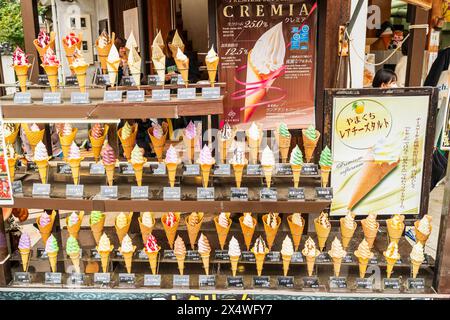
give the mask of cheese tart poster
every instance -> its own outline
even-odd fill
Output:
[[[421,195],[424,164],[425,143],[429,105],[429,95],[422,96],[375,97],[334,97],[333,102],[332,137],[333,167],[331,173],[331,185],[334,195],[331,207],[331,215],[344,215],[349,211],[359,215],[366,215],[371,212],[375,212],[380,215],[405,214],[419,214],[421,199]]]
[[[291,128],[303,128],[315,123],[315,114],[314,110],[315,100],[316,47],[317,31],[317,4],[315,0],[219,0],[217,10],[218,53],[221,59],[220,72],[220,81],[226,83],[228,95],[225,101],[223,120],[242,129],[246,129],[254,121],[262,125],[264,129],[274,129],[277,123],[283,121]]]

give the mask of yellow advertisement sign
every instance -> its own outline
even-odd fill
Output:
[[[429,96],[401,96],[397,97],[372,97],[368,98],[358,97],[335,97],[333,106],[332,147],[334,164],[331,173],[331,185],[333,189],[334,195],[330,215],[344,215],[350,211],[358,215],[366,215],[371,212],[375,212],[381,215],[391,215],[395,213],[408,214],[418,214],[420,207],[426,132],[427,127]]]

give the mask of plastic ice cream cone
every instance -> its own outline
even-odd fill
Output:
[[[206,275],[209,275],[209,268],[210,254],[208,253],[205,253],[201,254],[201,256]]]
[[[67,45],[65,41],[62,41],[64,50],[66,54],[66,56],[69,66],[73,64],[72,63],[74,59],[73,57],[76,49],[81,50],[82,40],[82,33],[78,33],[78,38],[80,41],[70,47],[68,46]]]
[[[9,158],[7,159],[9,172],[10,173],[10,177],[13,182],[14,180],[15,172],[15,168],[17,160],[17,158],[15,157],[13,158]]]
[[[30,66],[31,65],[14,65],[14,69],[19,82],[19,86],[20,86],[22,92],[24,92],[27,90],[27,86],[26,84],[28,77],[28,70]]]
[[[30,255],[30,249],[20,249],[19,247],[19,251],[21,256],[22,266],[23,272],[26,272],[28,268],[29,259]]]
[[[374,244],[379,227],[379,223],[377,221],[377,229],[374,230],[367,227],[365,219],[364,219],[360,221],[362,222],[361,223],[366,241],[368,242],[369,248],[372,248]]]
[[[240,256],[230,256],[230,260],[232,272],[233,277],[235,277],[237,272],[238,263]]]
[[[103,232],[105,217],[98,222],[98,223],[91,225],[91,229],[96,243],[98,245],[100,238]]]
[[[79,218],[77,223],[73,225],[69,225],[69,216],[66,217],[66,223],[67,229],[69,234],[76,239],[78,239],[78,234],[81,227],[82,220],[84,215],[84,213],[83,211],[79,213]]]
[[[122,254],[124,259],[127,272],[127,273],[131,273],[132,267],[132,261],[135,249],[137,248],[134,245],[134,250],[131,252],[123,252]]]
[[[254,227],[252,228],[249,227],[243,223],[244,219],[244,216],[241,216],[239,219],[240,224],[244,238],[245,243],[247,248],[247,250],[249,250],[251,245],[251,241],[253,237],[255,229],[256,229],[257,220],[254,218],[252,218]]]
[[[155,252],[146,252],[152,273],[154,276],[157,272],[157,262],[160,248],[159,246],[159,250]]]
[[[110,254],[113,249],[113,245],[111,245],[111,247],[109,251],[98,251],[98,252],[101,258],[101,262],[102,268],[103,273],[106,273],[108,271],[108,267]],[[98,250],[98,246],[97,249]]]
[[[42,184],[47,184],[48,170],[49,165],[48,164],[48,160],[35,160],[34,162],[36,163],[41,181]]]
[[[278,134],[277,137],[280,155],[281,157],[282,163],[286,163],[288,158],[288,155],[291,143],[291,137],[285,137]]]
[[[58,84],[58,71],[59,65],[42,65],[44,64],[40,65],[43,67],[47,75],[50,87],[52,92],[56,92]]]
[[[50,216],[51,220],[52,221],[48,224],[44,226],[41,226],[39,222],[39,217],[36,218],[36,222],[38,226],[42,239],[42,240],[45,245],[47,241],[51,234],[53,227],[54,222],[56,217],[56,213],[57,212],[53,211]]]
[[[415,232],[416,240],[421,243],[425,246],[425,244],[427,241],[429,237],[429,235],[426,235],[419,231],[419,220],[418,220],[414,222]]]
[[[326,245],[326,242],[328,238],[331,228],[326,228],[322,226],[319,222],[318,218],[316,218],[315,220],[314,218],[314,223],[319,245],[320,251],[323,251]]]
[[[48,252],[48,258],[50,263],[51,269],[51,270],[53,273],[57,271],[57,258],[58,252]]]
[[[303,141],[305,153],[305,158],[307,163],[310,163],[312,159],[314,151],[317,145],[318,141],[320,137],[320,132],[316,130],[316,139],[314,140],[310,140],[307,136],[303,134],[302,137],[303,137]]]
[[[421,261],[411,260],[412,266],[412,277],[415,278],[417,277],[420,267],[422,263]]]
[[[178,264],[178,268],[181,276],[182,275],[184,274],[184,269],[185,255],[176,255],[177,262]]]
[[[369,260],[368,258],[364,258],[358,257],[359,265],[359,272],[360,278],[364,278],[367,268]]]
[[[75,67],[72,67],[72,69],[75,74],[76,75],[79,86],[80,92],[86,92],[86,78],[87,70],[89,66],[88,64],[84,65]]]
[[[397,261],[397,259],[388,258],[385,254],[385,257],[387,265],[386,274],[387,272],[387,278],[390,278],[394,267]]]
[[[214,60],[216,61],[211,62],[205,61],[208,73],[209,80],[211,84],[211,86],[215,86],[214,85],[216,78],[219,59]]]
[[[305,221],[303,217],[301,218],[302,220],[302,226],[298,226],[298,225],[293,223],[292,220],[292,216],[288,216],[287,219],[288,223],[291,233],[293,240],[294,247],[295,251],[297,251],[302,237],[303,230],[305,225]]]
[[[282,255],[283,265],[283,272],[284,276],[287,276],[289,269],[289,268],[291,261],[292,255]]]
[[[76,273],[81,273],[80,270],[80,252],[76,252],[78,253],[73,253],[69,255],[70,258],[73,265],[75,269]]]
[[[294,187],[297,188],[299,187],[300,177],[301,177],[302,165],[299,165],[291,164],[291,166],[293,174],[294,183]]]
[[[19,133],[20,124],[15,124],[15,128],[14,132],[9,135],[4,137],[6,145],[7,144],[15,144],[17,137]]]
[[[119,129],[117,133],[122,144],[122,145],[126,159],[129,160],[131,159],[131,152],[135,145],[137,133],[137,123],[132,126],[132,134],[126,139],[122,139],[122,128]]]
[[[216,228],[218,236],[220,246],[223,251],[224,249],[227,237],[228,234],[231,226],[231,221],[229,218],[229,223],[227,228],[222,227],[219,223],[218,220],[218,216],[216,216],[215,218],[214,216],[214,221]]]
[[[189,80],[188,75],[189,77],[189,59],[184,60],[186,61],[181,61],[181,60],[175,58],[175,62],[178,70],[181,75],[183,80],[187,87],[187,85]]]
[[[212,165],[213,164],[201,164],[202,182],[203,187],[206,188],[208,187],[210,173]]]
[[[175,238],[179,223],[180,219],[180,214],[181,213],[177,212],[175,213],[174,213],[177,219],[176,220],[172,227],[168,227],[164,222],[162,223],[167,237],[170,248],[173,249],[173,246]],[[164,219],[165,222],[165,216],[167,215],[163,215],[162,220]]]
[[[114,43],[115,39],[115,34],[116,33],[112,32],[110,42],[109,42],[104,46],[106,47],[100,48],[98,45],[98,38],[96,41],[96,46],[101,66],[102,71],[103,75],[107,73],[107,59],[111,48]]]
[[[271,187],[271,183],[273,172],[273,165],[262,165],[263,172],[266,180],[267,187],[269,188]]]
[[[307,272],[309,277],[313,276],[314,268],[316,257],[306,256],[307,268]]]
[[[145,157],[145,162],[139,163],[134,163],[132,164],[134,171],[136,179],[137,184],[138,186],[142,186],[142,182],[143,170],[144,165],[146,161]]]
[[[267,216],[267,214],[262,217],[265,233],[266,235],[267,245],[270,251],[271,249],[273,244],[280,225],[281,223],[281,219],[278,215],[276,218],[277,220],[277,224],[276,228],[273,228],[266,223],[268,214]]]
[[[68,158],[70,147],[74,140],[78,131],[78,128],[73,128],[72,132],[70,135],[64,136],[61,135],[61,131],[59,134],[59,136],[61,147],[63,152],[64,160],[65,160]]]
[[[77,159],[69,159],[68,162],[71,168],[71,171],[73,179],[75,185],[77,185],[79,184],[80,174],[80,167],[81,161],[85,158],[79,158]]]
[[[357,227],[356,221],[354,224],[354,228],[352,229],[350,229],[346,227],[344,222],[345,220],[346,219],[342,218],[340,220],[340,225],[341,235],[342,245],[344,249],[347,249],[350,242]]]
[[[404,224],[403,227],[399,229],[393,228],[392,224],[390,221],[390,219],[389,218],[386,222],[389,238],[390,238],[390,242],[394,242],[398,244],[400,239],[401,239],[404,229]]]
[[[321,166],[321,184],[323,188],[327,187],[329,180],[330,173],[331,171],[331,167],[329,166]]]
[[[52,48],[52,50],[55,50],[55,32],[53,31],[51,32],[50,33],[50,40],[48,44],[44,47],[41,47],[39,44],[38,39],[34,39],[33,42],[33,43],[35,47],[38,52],[41,61],[43,61],[43,58],[48,49],[48,48]]]
[[[115,169],[115,163],[111,164],[104,165],[105,169],[108,183],[109,186],[112,186],[113,184],[114,175]]]
[[[125,236],[128,232],[130,227],[131,221],[131,217],[129,217],[128,220],[128,222],[126,226],[122,228],[118,228],[117,224],[115,222],[115,227],[116,233],[118,237],[119,241],[119,243],[122,243],[122,241]]]
[[[252,248],[252,252],[254,253],[256,261],[257,275],[260,276],[261,276],[265,259],[266,254],[269,252],[269,249],[266,248],[266,252],[264,253],[255,253]]]
[[[153,229],[153,227],[148,227],[142,223],[142,217],[139,217],[138,220],[141,233],[143,242],[145,244],[149,235],[152,233]],[[153,225],[155,225],[155,220],[153,217]]]
[[[185,218],[185,221],[188,233],[189,239],[191,246],[192,250],[194,250],[194,248],[197,238],[199,232],[203,221],[203,213],[200,212],[198,213],[199,217],[199,223],[193,226],[188,223],[188,217]]]
[[[102,137],[98,138],[94,138],[92,135],[92,130],[91,128],[88,132],[89,139],[91,143],[93,155],[96,162],[99,162],[101,150],[102,148],[105,140],[108,133],[109,127],[108,125],[104,125],[104,132]]]
[[[168,172],[169,182],[171,187],[173,187],[175,186],[176,172],[178,164],[176,163],[166,163],[167,170]]]
[[[107,61],[107,65],[108,73],[110,80],[111,85],[113,88],[116,84],[118,75],[118,70],[120,63],[120,59],[116,61],[111,63],[112,62]]]
[[[39,131],[30,131],[27,124],[24,126],[25,130],[25,134],[30,145],[32,149],[33,153],[34,153],[35,148],[38,143],[43,140],[45,129],[43,129]]]
[[[158,160],[158,161],[162,161],[163,157],[163,152],[166,141],[167,140],[168,126],[166,123],[165,127],[163,122],[163,136],[160,138],[156,138],[153,134],[153,127],[150,127],[147,131],[148,134],[151,140],[152,145]]]
[[[242,179],[244,166],[246,166],[243,164],[233,164],[233,169],[235,177],[236,185],[237,188],[240,188],[241,186]]]
[[[342,260],[342,258],[338,258],[332,257],[333,262],[334,272],[335,277],[339,277],[340,271]]]

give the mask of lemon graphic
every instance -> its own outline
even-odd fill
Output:
[[[360,101],[356,101],[355,103],[354,101],[352,108],[355,112],[357,114],[362,114],[364,112],[364,108],[365,108],[364,102]]]

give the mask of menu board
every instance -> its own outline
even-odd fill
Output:
[[[0,108],[0,205],[9,205],[13,204],[12,188],[11,184],[11,180],[8,167],[8,161],[6,153],[6,148],[4,134],[2,113]]]
[[[217,10],[218,51],[220,58],[220,81],[226,83],[229,94],[226,98],[223,120],[242,129],[246,129],[254,120],[262,125],[264,129],[274,129],[277,123],[283,121],[291,128],[303,128],[315,123],[315,80],[317,25],[317,3],[313,0],[245,0],[239,1],[219,0]]]

